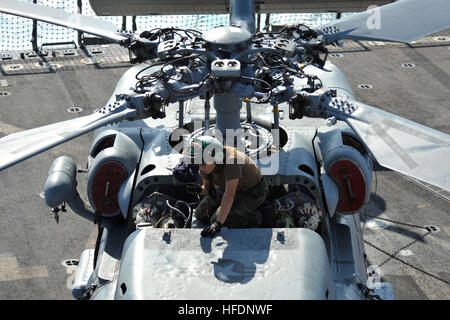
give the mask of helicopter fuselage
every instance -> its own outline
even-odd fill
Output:
[[[180,201],[188,204],[195,200],[186,195],[185,185],[175,179],[172,170],[181,160],[179,135],[175,137],[174,132],[181,129],[186,136],[204,128],[201,119],[205,104],[199,99],[193,99],[181,110],[176,102],[165,107],[165,119],[145,119],[131,122],[125,121],[97,129],[89,155],[87,174],[87,190],[90,204],[81,203],[78,197],[67,202],[73,211],[103,225],[104,229],[98,250],[86,252],[79,263],[86,263],[96,255],[96,266],[79,268],[80,272],[93,273],[78,276],[80,281],[75,283],[74,294],[79,299],[94,284],[97,288],[92,297],[98,299],[121,298],[129,299],[178,298],[206,299],[202,292],[216,292],[215,298],[225,297],[219,289],[225,284],[236,291],[234,297],[249,299],[259,298],[354,299],[366,298],[357,285],[368,282],[358,211],[367,200],[370,193],[372,168],[370,156],[349,127],[341,122],[331,125],[324,119],[290,120],[283,116],[280,121],[281,139],[278,151],[256,160],[270,186],[269,210],[277,211],[278,224],[261,228],[242,230],[223,230],[220,236],[213,240],[200,239],[199,233],[201,226],[192,217],[188,227],[183,219],[170,225],[136,218],[142,210],[156,207],[152,199],[157,193],[165,201]],[[311,66],[309,71],[322,78],[324,86],[338,90],[340,94],[352,95],[352,89],[339,69],[329,62],[322,69]],[[272,107],[263,105],[253,108],[252,125],[261,126],[262,139],[280,139],[270,126],[273,116]],[[129,90],[137,74],[150,74],[152,70],[144,64],[133,67],[122,76],[109,103],[115,102],[116,96]],[[320,216],[320,223],[312,227],[301,225],[290,213],[316,211]],[[282,289],[285,285],[280,281],[283,273],[295,274],[299,282],[288,280],[296,288],[294,295]],[[159,273],[168,271],[172,276],[164,286]],[[194,277],[207,287],[193,292]],[[269,284],[274,289],[269,293],[255,288]],[[245,129],[248,121],[246,111],[242,108],[242,124]],[[184,112],[185,127],[179,127],[180,110]],[[281,114],[289,113],[289,105],[279,105]],[[351,208],[351,203],[358,204],[354,196],[361,201],[359,208]],[[351,180],[346,180],[338,174],[339,169]],[[238,289],[244,283],[252,287],[245,290]],[[211,127],[215,122],[215,114],[211,115]],[[173,288],[175,281],[178,289],[175,294]],[[363,185],[356,180],[363,177]],[[178,282],[184,282],[183,291]]]

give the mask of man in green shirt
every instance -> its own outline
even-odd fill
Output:
[[[223,225],[231,228],[248,228],[261,226],[262,216],[255,211],[265,200],[267,193],[267,184],[258,167],[248,156],[234,148],[222,145],[216,138],[204,136],[193,141],[186,155],[190,158],[192,164],[199,164],[199,170],[203,183],[201,194],[205,196],[197,207],[195,214],[198,221],[210,225],[202,231],[202,236],[211,237],[219,231]]]

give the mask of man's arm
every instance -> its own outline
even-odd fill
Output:
[[[238,178],[230,180],[226,181],[225,190],[221,203],[219,215],[214,223],[207,227],[201,232],[201,236],[206,237],[213,237],[217,233],[218,233],[225,222],[230,211],[233,203],[239,179]]]
[[[216,220],[222,224],[224,224],[231,209],[234,199],[239,181],[239,178],[238,178],[226,181],[225,190],[225,191],[222,198],[219,215],[218,216]]]

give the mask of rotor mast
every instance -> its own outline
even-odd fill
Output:
[[[216,128],[221,131],[225,138],[226,129],[232,129],[234,130],[242,128],[240,122],[240,111],[242,107],[242,101],[230,93],[217,94],[216,92],[213,99],[213,105],[216,111]],[[229,5],[230,25],[235,26],[247,31],[251,34],[255,34],[255,4],[254,0],[229,0]]]
[[[256,29],[255,25],[255,5],[254,0],[229,0],[230,20],[230,25],[240,26],[242,28],[248,31],[252,34],[254,34]]]

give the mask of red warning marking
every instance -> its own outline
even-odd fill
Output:
[[[126,177],[126,170],[120,163],[113,161],[107,161],[97,171],[95,174],[92,185],[92,196],[95,206],[101,213],[108,214],[116,213],[119,209],[118,198],[118,193],[121,186]]]
[[[329,174],[338,186],[339,196],[339,200],[337,208],[340,211],[344,213],[352,213],[358,211],[364,204],[366,196],[366,183],[361,168],[356,163],[351,160],[342,158],[332,163],[330,167]]]

